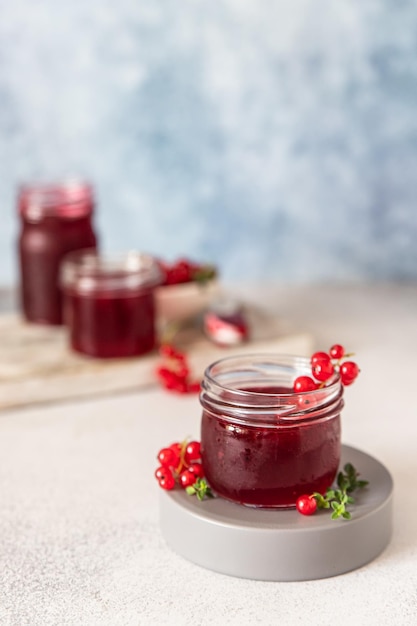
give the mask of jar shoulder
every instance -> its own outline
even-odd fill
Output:
[[[90,218],[89,219],[74,220],[63,223],[56,220],[45,220],[34,223],[22,223],[18,239],[19,247],[22,252],[56,251],[61,253],[85,247],[96,247],[97,243],[97,238]]]

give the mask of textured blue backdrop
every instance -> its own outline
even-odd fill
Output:
[[[14,205],[16,185],[20,180],[77,173],[95,182],[99,202],[97,222],[106,249],[138,248],[171,258],[183,254],[218,262],[226,279],[273,277],[281,281],[417,279],[417,4],[401,0],[219,0],[213,2],[198,0],[79,0],[65,1],[0,0],[0,284],[13,282],[17,273],[14,251],[17,226]]]

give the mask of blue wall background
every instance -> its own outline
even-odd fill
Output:
[[[62,1],[0,0],[0,284],[10,284],[16,279],[15,242],[18,226],[15,210],[16,185],[21,180],[75,173],[88,178],[96,185],[98,200],[97,223],[105,249],[139,248],[170,258],[183,254],[218,263],[225,279],[274,279],[282,281],[417,279],[417,4],[403,0],[216,0],[117,0]]]

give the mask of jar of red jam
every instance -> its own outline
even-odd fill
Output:
[[[62,259],[68,252],[79,249],[96,247],[96,236],[93,229],[92,218],[94,204],[92,186],[83,182],[70,181],[62,184],[35,184],[25,185],[20,188],[18,196],[18,207],[21,223],[21,230],[19,240],[20,282],[21,304],[25,318],[31,322],[47,324],[62,324],[62,298],[59,286],[59,270]]]
[[[224,498],[241,504],[255,507],[282,508],[294,507],[298,496],[316,491],[323,493],[333,482],[339,466],[341,449],[341,434],[340,415],[343,405],[343,387],[336,372],[323,388],[308,392],[294,393],[293,382],[299,375],[311,375],[310,359],[292,356],[248,355],[221,359],[209,366],[205,372],[200,399],[203,410],[201,426],[201,440],[202,460],[207,480],[214,492]]]
[[[137,356],[149,352],[155,347],[156,339],[154,288],[162,282],[163,277],[157,260],[149,255],[133,252],[115,256],[100,254],[93,251],[82,251],[69,254],[65,259],[62,266],[61,281],[64,293],[64,318],[69,330],[71,347],[76,351],[93,357],[104,358]]]

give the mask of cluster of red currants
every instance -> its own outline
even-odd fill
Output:
[[[186,258],[181,258],[172,263],[169,263],[163,260],[159,260],[159,265],[162,271],[165,276],[164,285],[173,285],[197,281],[205,281],[215,277],[216,275],[216,268],[211,265],[194,262]]]
[[[162,364],[159,364],[156,369],[156,375],[162,386],[166,389],[170,391],[183,394],[190,393],[199,393],[201,385],[199,381],[192,378],[191,373],[186,354],[176,348],[171,344],[165,343],[160,348],[159,352],[163,359]]]
[[[300,376],[295,379],[293,388],[295,392],[313,391],[323,386],[332,376],[337,371],[339,372],[341,381],[344,386],[348,386],[354,382],[360,371],[358,366],[354,361],[344,360],[354,355],[346,353],[344,347],[339,344],[334,344],[330,349],[328,353],[320,351],[313,354],[311,358],[311,365],[312,377],[304,375]]]
[[[201,463],[200,442],[196,441],[184,442],[180,443],[176,442],[167,447],[161,449],[157,456],[158,461],[160,465],[155,472],[155,476],[161,488],[168,490],[173,489],[177,483],[184,489],[195,484],[198,479],[204,478],[204,471]]]

